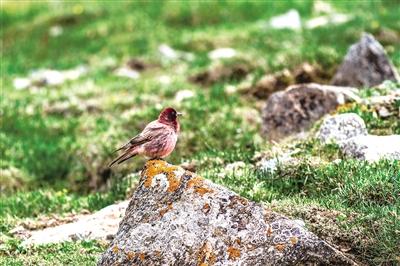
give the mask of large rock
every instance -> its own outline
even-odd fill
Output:
[[[266,209],[261,205],[247,200],[224,188],[183,169],[159,160],[152,160],[147,162],[142,172],[141,179],[113,241],[100,258],[98,265],[289,265],[308,264],[353,265],[356,264],[334,248],[305,229],[303,224]]]
[[[323,122],[320,128],[318,133],[318,137],[322,143],[329,143],[333,142],[339,144],[348,141],[350,138],[358,136],[363,136],[368,134],[365,123],[361,117],[354,113],[346,113],[327,117]]]
[[[367,160],[371,162],[383,159],[396,160],[400,160],[400,135],[380,136],[370,135],[365,136],[361,136],[352,138],[342,144],[341,148],[345,154],[351,157],[358,159]]]
[[[354,94],[352,88],[321,85],[313,83],[289,86],[285,91],[280,91],[272,94],[268,99],[266,105],[263,110],[263,133],[267,135],[270,140],[277,140],[283,137],[306,130],[316,121],[320,119],[324,115],[336,109],[337,106],[350,99],[359,100]]]
[[[395,68],[388,58],[381,44],[370,34],[364,34],[359,42],[351,46],[341,65],[333,78],[332,83],[334,85],[360,87],[369,87],[381,84],[385,80],[399,81],[399,76]]]

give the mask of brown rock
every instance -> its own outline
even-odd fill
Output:
[[[338,87],[311,83],[309,84],[301,84],[288,87],[285,91],[276,92],[269,97],[263,111],[263,133],[267,135],[270,140],[277,140],[283,137],[306,130],[316,121],[326,114],[336,109],[339,104],[347,98],[348,100],[352,88]]]
[[[202,178],[192,173],[159,160],[152,160],[147,162],[138,187],[133,196],[115,238],[100,259],[98,265],[294,265],[305,264],[356,265],[353,261],[327,243],[308,231],[302,224],[266,209],[261,205],[247,200],[227,189]],[[169,189],[172,183],[174,190]]]
[[[384,80],[400,81],[399,76],[395,68],[388,58],[381,44],[370,34],[364,34],[359,42],[353,45],[349,48],[348,52],[333,79],[331,83],[334,85],[342,86],[363,87],[369,87],[381,84]]]

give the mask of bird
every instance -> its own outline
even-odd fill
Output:
[[[162,159],[170,155],[174,149],[177,141],[180,130],[180,124],[177,118],[183,114],[178,112],[172,107],[165,108],[159,115],[158,119],[151,122],[145,127],[141,133],[131,139],[115,151],[116,152],[123,151],[122,154],[112,161],[109,165],[110,168],[116,163],[120,164],[137,155],[143,155],[146,157],[153,159]]]

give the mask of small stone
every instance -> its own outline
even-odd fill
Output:
[[[52,37],[57,37],[63,34],[63,29],[62,27],[58,25],[56,25],[52,26],[49,30],[49,35]]]
[[[332,142],[335,143],[340,144],[348,140],[353,137],[363,136],[368,134],[366,126],[362,118],[354,113],[347,113],[331,116],[325,118],[319,130],[318,135],[319,140],[323,143],[328,143]]]
[[[177,92],[175,96],[175,101],[179,103],[187,99],[193,98],[195,95],[195,93],[191,90],[181,90]]]
[[[343,24],[351,20],[351,16],[344,14],[337,13],[333,14],[316,17],[311,19],[306,22],[306,27],[310,29],[312,29],[329,25],[338,25]]]
[[[379,136],[371,135],[367,135],[365,136],[360,136],[352,138],[342,144],[341,148],[346,155],[357,159],[366,160],[371,162],[383,159],[396,160],[400,160],[400,135]]]
[[[31,80],[28,78],[16,78],[13,80],[13,84],[16,90],[20,90],[27,89],[31,84]]]
[[[292,9],[288,11],[288,12],[278,16],[272,17],[269,22],[269,23],[272,28],[279,29],[288,29],[297,30],[301,28],[301,24],[300,15],[298,11],[294,9]]]
[[[218,48],[208,53],[208,56],[211,60],[226,59],[235,57],[237,53],[235,49],[229,48]]]
[[[116,69],[114,73],[116,74],[115,75],[122,77],[126,77],[132,79],[138,79],[140,76],[139,72],[138,72],[127,67],[123,67]]]

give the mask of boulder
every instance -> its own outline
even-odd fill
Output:
[[[326,114],[335,110],[339,104],[342,104],[350,99],[355,100],[359,100],[357,96],[353,93],[353,89],[348,87],[339,87],[309,83],[307,84],[301,84],[290,86],[284,91],[274,92],[268,99],[263,111],[263,124],[262,128],[263,132],[271,140],[277,140],[283,137],[306,130],[316,121]]]
[[[347,141],[342,144],[341,148],[346,155],[357,159],[367,160],[371,162],[383,159],[396,160],[400,160],[400,135],[379,136],[373,135],[368,135],[364,136],[360,136],[351,138]]]
[[[370,34],[364,34],[359,42],[351,46],[341,65],[333,78],[331,84],[341,86],[364,87],[369,87],[378,85],[386,80],[399,81],[399,76],[395,68],[388,58],[381,44]]]
[[[329,143],[333,142],[339,144],[344,142],[353,137],[360,136],[364,136],[368,134],[366,126],[362,118],[354,113],[346,113],[327,117],[323,122],[319,130],[318,135],[319,140],[323,143]]]
[[[289,219],[265,208],[260,204],[249,201],[224,188],[183,169],[160,160],[150,160],[146,164],[142,172],[139,184],[133,195],[117,233],[109,247],[101,256],[98,265],[275,265],[314,264],[355,265],[355,263],[339,251],[307,230],[301,222]]]

